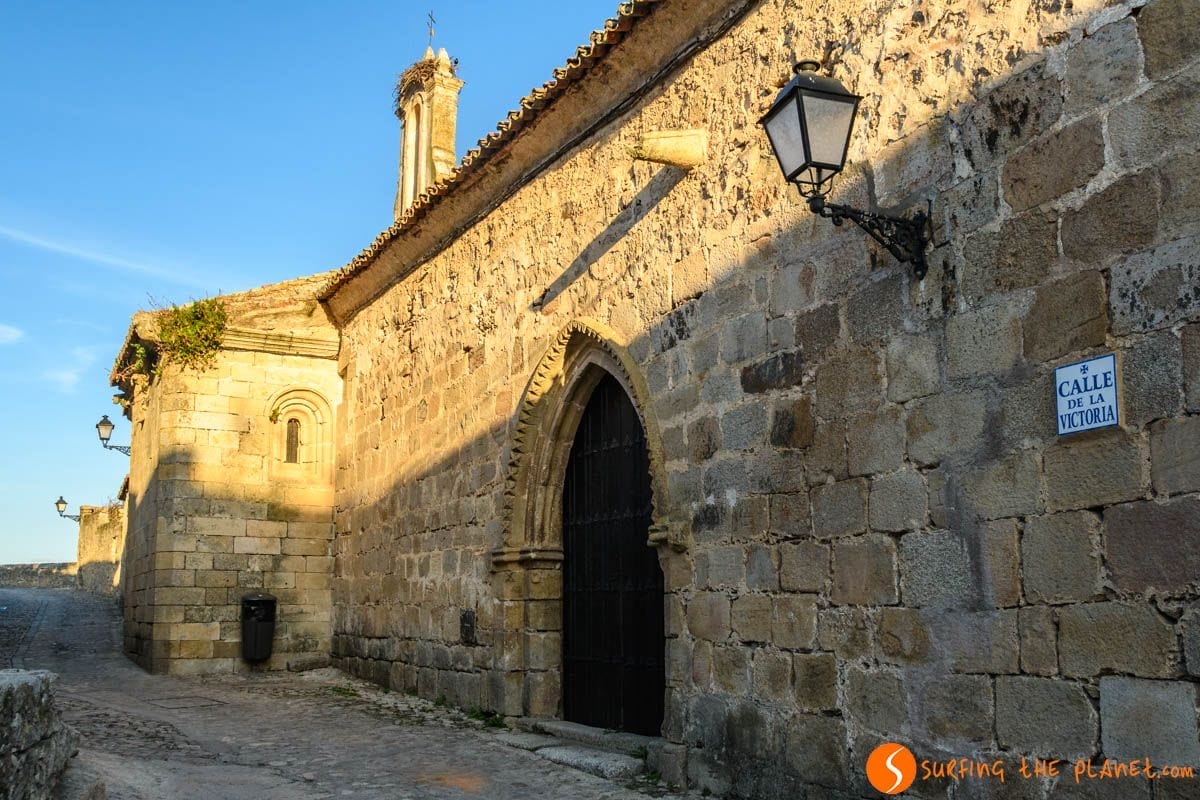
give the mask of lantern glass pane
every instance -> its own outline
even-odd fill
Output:
[[[800,120],[797,95],[793,93],[781,101],[764,123],[774,151],[785,177],[789,179],[806,162],[803,135]]]
[[[803,100],[811,153],[811,160],[817,163],[836,166],[839,170],[844,163],[849,131],[852,124],[856,105],[853,98],[838,100],[817,96],[805,95]]]
[[[105,416],[96,426],[99,437],[101,441],[106,443],[111,437],[114,427],[113,423]]]

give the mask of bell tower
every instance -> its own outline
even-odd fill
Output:
[[[401,122],[399,177],[394,207],[394,219],[399,219],[425,189],[450,174],[456,163],[455,136],[458,95],[464,83],[455,75],[455,65],[443,47],[435,54],[433,48],[428,46],[422,59],[406,70],[400,77],[396,89],[395,113]]]

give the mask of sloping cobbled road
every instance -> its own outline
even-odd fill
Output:
[[[112,800],[321,800],[332,798],[415,800],[482,798],[489,800],[643,800],[648,796],[679,798],[647,780],[622,786],[551,762],[501,742],[495,732],[453,710],[381,689],[329,668],[310,672],[186,677],[148,675],[121,654],[118,612],[113,600],[74,590],[0,589],[0,667],[48,669],[60,675],[55,694],[62,715],[81,732],[81,750],[70,769],[102,779]]]

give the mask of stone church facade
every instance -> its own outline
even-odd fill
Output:
[[[342,668],[393,688],[513,716],[561,717],[608,727],[655,728],[665,742],[657,761],[666,780],[736,797],[864,797],[864,759],[882,741],[904,742],[922,758],[1149,758],[1160,764],[1200,764],[1196,709],[1200,659],[1200,102],[1200,5],[1193,0],[1139,2],[843,3],[812,10],[791,0],[635,0],[456,166],[445,158],[444,123],[418,136],[416,119],[451,119],[459,86],[450,60],[430,54],[401,83],[397,109],[405,122],[395,224],[337,274],[299,282],[292,297],[308,316],[242,322],[240,330],[302,328],[325,345],[281,354],[283,336],[227,340],[216,374],[178,374],[133,389],[134,451],[125,578],[129,648],[150,668],[238,669],[235,598],[258,585],[282,589],[292,625],[272,666],[324,651]],[[934,214],[929,272],[921,281],[857,229],[816,218],[782,178],[758,122],[795,61],[813,56],[863,99],[844,171],[830,201]],[[1111,351],[1120,363],[1122,425],[1094,433],[1056,435],[1054,368]],[[271,429],[280,393],[304,389],[322,398],[321,477],[280,503]],[[1067,780],[924,782],[921,797],[1085,797]],[[1196,786],[1128,780],[1121,797],[1186,797]],[[618,529],[646,545],[619,555],[605,532]],[[602,686],[614,709],[597,709],[580,687]]]

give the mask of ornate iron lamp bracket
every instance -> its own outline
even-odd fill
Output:
[[[122,453],[127,456],[131,455],[131,446],[111,445],[104,443],[103,445],[105,449],[114,450]]]
[[[824,194],[814,194],[807,199],[810,210],[821,217],[829,218],[834,225],[841,226],[847,220],[852,221],[865,231],[898,260],[912,265],[914,274],[918,280],[923,279],[928,268],[924,252],[931,239],[931,216],[925,211],[919,211],[910,218],[898,218],[859,210],[849,206],[826,203]]]

